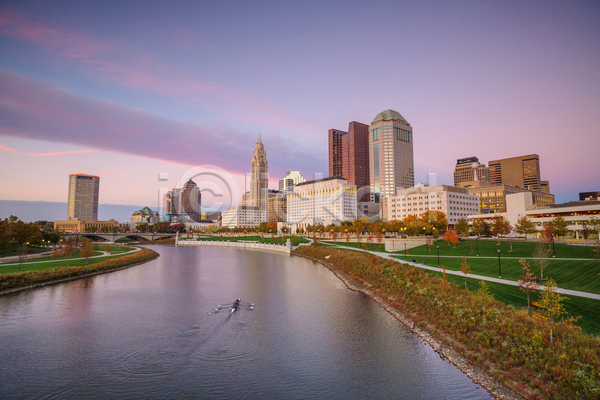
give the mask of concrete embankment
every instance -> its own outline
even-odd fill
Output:
[[[262,242],[242,241],[224,241],[202,240],[197,240],[193,239],[187,240],[177,238],[175,244],[179,246],[209,246],[232,247],[254,250],[264,250],[278,252],[287,254],[291,254],[292,250],[292,246],[290,241],[284,245],[261,243]]]

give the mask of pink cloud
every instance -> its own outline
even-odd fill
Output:
[[[17,154],[21,154],[20,152],[14,149],[6,147],[7,146],[0,145],[0,150]]]
[[[12,10],[0,6],[0,33],[18,40],[28,42],[54,55],[72,60],[92,69],[103,79],[122,85],[173,97],[184,103],[197,104],[215,109],[230,110],[232,106],[237,110],[236,114],[238,121],[282,126],[287,130],[291,126],[306,132],[315,132],[314,128],[305,122],[295,119],[285,110],[280,107],[269,105],[266,100],[257,98],[239,89],[228,87],[218,82],[202,82],[170,67],[162,65],[147,55],[141,55],[130,49],[123,48],[119,45],[100,40],[86,33],[49,25],[43,22],[27,18]],[[181,33],[182,41],[192,41],[189,31]],[[207,97],[214,101],[206,102]]]
[[[100,150],[82,150],[80,151],[72,151],[52,152],[48,153],[32,154],[27,154],[27,156],[34,156],[38,157],[43,156],[54,156],[58,155],[77,154],[92,153],[99,152],[103,152]]]
[[[49,85],[40,83],[6,71],[0,71],[0,129],[0,134],[18,137],[84,146],[94,149],[79,152],[110,151],[136,155],[188,165],[216,165],[235,173],[248,172],[252,151],[256,139],[244,133],[237,133],[219,128],[208,128],[155,116],[143,111],[124,108],[108,102],[85,99]],[[272,171],[276,171],[275,175],[283,173],[287,165],[317,165],[320,161],[313,149],[304,153],[295,146],[291,146],[289,139],[274,138],[267,150]],[[35,156],[49,156],[55,153],[42,153]],[[71,154],[71,152],[58,152],[58,154]]]

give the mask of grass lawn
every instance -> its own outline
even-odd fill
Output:
[[[7,252],[6,246],[2,245],[4,246],[0,246],[0,258],[5,257],[17,256],[19,255],[22,248],[19,244],[19,246],[10,246],[9,250]],[[28,254],[31,254],[39,252],[47,251],[48,250],[44,247],[34,246],[28,246]]]
[[[471,273],[491,277],[498,277],[499,271],[497,250],[500,249],[500,267],[502,274],[502,278],[517,281],[521,275],[522,267],[517,257],[530,257],[537,243],[513,242],[513,252],[508,252],[510,245],[502,241],[499,247],[496,241],[479,241],[479,257],[471,252],[471,242],[462,241],[455,248],[440,240],[431,250],[427,256],[427,246],[422,246],[409,250],[408,260],[410,261],[414,258],[420,263],[424,261],[425,265],[438,267],[436,245],[440,245],[440,265],[444,265],[449,270],[459,271],[463,255],[467,257],[467,262],[471,268]],[[600,293],[600,261],[585,259],[593,256],[592,249],[584,246],[561,245],[565,249],[561,249],[557,244],[557,254],[561,251],[566,258],[580,258],[573,260],[565,260],[550,258],[543,274],[545,278],[552,277],[561,288],[583,291],[593,293]],[[535,259],[529,259],[530,271],[540,278],[540,270]],[[404,259],[404,254],[396,258]]]
[[[233,242],[244,241],[260,241],[260,236],[240,236],[230,237],[224,235],[222,239],[219,235],[214,235],[210,238],[207,236],[201,236],[199,240],[208,241],[229,241]],[[274,242],[271,241],[271,236],[265,233],[264,238],[264,243],[269,244],[273,243],[276,244],[282,244],[282,237],[276,237]],[[298,245],[300,243],[307,243],[310,241],[300,236],[296,236],[296,241],[295,245]],[[286,243],[289,238],[291,241],[291,235],[286,235]],[[180,238],[180,240],[186,240],[185,236],[184,238]],[[188,240],[192,240],[191,238]]]
[[[67,264],[64,258],[60,257],[55,262],[51,258],[46,257],[42,258],[32,259],[23,263],[23,268],[21,271],[18,262],[10,262],[5,264],[13,264],[11,265],[6,265],[0,262],[0,274],[41,270],[46,270],[56,268],[65,267]],[[107,257],[90,258],[87,264],[92,264],[101,261],[121,257],[123,253],[127,252],[133,249],[132,247],[119,246],[111,245],[111,255]],[[80,251],[78,250],[73,253],[68,264],[70,268],[71,267],[87,265],[85,259],[75,260],[75,258],[80,258]],[[104,246],[99,246],[99,250],[104,251]],[[103,254],[99,251],[94,253],[97,255]]]
[[[600,301],[598,300],[572,296],[566,296],[570,299],[564,302],[565,308],[570,316],[581,316],[576,325],[581,326],[584,332],[597,335],[600,334]],[[491,282],[486,282],[495,299],[506,304],[516,307],[527,307],[527,296],[517,287]],[[456,276],[446,274],[448,281],[455,283],[464,288],[464,276]],[[467,277],[467,286],[471,292],[479,289],[479,280],[473,279]],[[532,303],[538,299],[539,291],[530,295],[530,302]],[[422,270],[428,273],[441,277],[442,273],[426,270]]]

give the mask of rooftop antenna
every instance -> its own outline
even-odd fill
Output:
[[[258,136],[258,140],[261,141],[261,134],[259,131]]]

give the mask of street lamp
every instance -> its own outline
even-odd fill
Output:
[[[439,254],[439,244],[437,247],[437,254],[438,264],[438,268],[440,267]]]
[[[476,235],[476,242],[477,254],[476,254],[478,257],[478,243],[479,235]]]
[[[404,249],[405,260],[406,262],[407,256],[406,242],[404,242],[405,251]]]
[[[552,243],[553,257],[555,257],[555,236],[556,235],[552,234]]]
[[[499,274],[499,278],[502,278],[501,274],[501,270],[500,255],[500,251],[498,248],[498,258]]]

